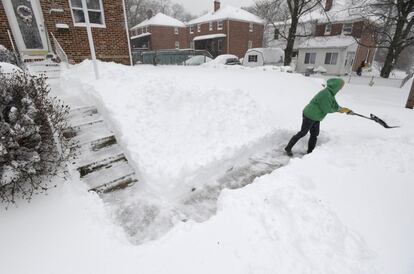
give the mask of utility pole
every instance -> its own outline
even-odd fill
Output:
[[[92,33],[89,17],[87,6],[87,1],[85,0],[81,0],[82,2],[83,11],[84,15],[87,32],[89,44],[91,55],[93,66],[96,80],[97,79],[98,81],[99,77],[99,73],[98,68],[94,43]]]
[[[414,107],[414,81],[413,81],[409,96],[407,100],[406,108],[413,109]]]

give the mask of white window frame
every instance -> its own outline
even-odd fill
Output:
[[[174,29],[174,34],[177,35],[179,34],[179,29],[180,28],[176,27]]]
[[[213,22],[209,22],[209,31],[213,31]]]
[[[327,65],[336,65],[338,63],[339,53],[337,52],[327,52],[325,53],[325,57],[324,64]],[[325,62],[328,60],[326,59],[328,55],[329,53],[330,55],[328,62],[329,63]],[[335,56],[336,56],[335,63],[333,63],[334,58],[332,57]]]
[[[257,63],[258,61],[258,55],[249,55],[248,58],[248,62],[251,63]]]
[[[254,24],[253,23],[249,23],[249,32],[253,32],[254,30]]]
[[[175,44],[175,49],[180,49],[180,45],[179,41],[176,41]]]
[[[100,24],[90,23],[90,26],[94,28],[106,28],[106,24],[105,17],[104,8],[102,0],[98,0],[100,5],[100,10],[90,9],[89,9],[86,7],[88,11],[99,12],[101,12],[102,16],[102,24]],[[81,10],[83,13],[83,6],[82,8],[76,7],[72,7],[72,5],[71,0],[68,0],[69,2],[70,9],[74,26],[77,27],[86,27],[86,23],[76,23],[75,21],[75,17],[73,11],[74,10]]]
[[[145,33],[149,33],[150,32],[149,27],[150,26],[146,26],[145,29]]]
[[[307,52],[305,53],[304,64],[314,64],[316,63],[316,57],[317,53],[315,52]],[[309,58],[308,63],[306,63],[306,55],[308,55],[309,53]],[[313,63],[312,60],[312,56],[314,56]]]
[[[353,23],[344,23],[342,27],[342,33],[345,34],[351,34],[353,30]],[[348,25],[348,27],[347,28],[344,26]],[[346,29],[349,29],[349,31],[344,30]],[[350,29],[349,27],[350,24]]]
[[[217,21],[217,30],[223,30],[224,21],[220,20],[222,21]]]
[[[191,25],[189,28],[189,33],[192,34],[194,33],[194,25]]]
[[[332,24],[329,23],[325,25],[325,30],[324,34],[326,35],[330,35],[332,31]]]
[[[197,32],[201,32],[201,24],[197,24]]]
[[[254,41],[250,40],[248,42],[248,49],[251,49],[253,46],[253,42]]]

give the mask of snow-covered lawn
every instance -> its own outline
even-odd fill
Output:
[[[204,223],[174,221],[175,226],[161,238],[139,245],[133,245],[121,228],[114,224],[106,205],[94,194],[89,193],[75,175],[71,184],[62,184],[46,197],[38,197],[30,204],[0,212],[0,273],[197,273],[379,273],[408,274],[414,272],[414,199],[414,112],[403,108],[409,87],[401,89],[347,85],[336,97],[340,104],[363,114],[372,113],[401,128],[388,130],[371,121],[339,114],[329,115],[321,126],[321,142],[313,154],[291,160],[288,165],[258,179],[253,184],[241,189],[223,191],[218,201],[217,213]],[[155,196],[168,208],[179,197],[223,172],[240,158],[255,153],[255,149],[272,149],[275,144],[282,145],[300,128],[302,108],[322,86],[319,80],[270,70],[229,68],[163,67],[141,66],[132,68],[119,65],[99,63],[102,80],[94,81],[90,64],[86,62],[66,72],[61,82],[53,86],[74,102],[96,103],[116,128],[120,139],[140,175],[140,183],[132,190],[130,200],[149,194]],[[296,151],[303,151],[305,143],[297,145]]]

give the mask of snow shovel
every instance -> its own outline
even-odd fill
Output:
[[[390,129],[395,128],[399,128],[399,126],[390,126],[384,121],[378,117],[372,114],[370,114],[370,117],[365,116],[351,111],[351,112],[347,114],[352,115],[358,116],[369,120],[372,120],[383,126],[385,128]]]

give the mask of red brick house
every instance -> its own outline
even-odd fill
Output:
[[[133,49],[152,50],[173,49],[188,48],[187,37],[187,27],[183,22],[159,12],[158,14],[144,21],[130,29],[131,33],[131,45]]]
[[[0,5],[0,43],[10,49],[16,49],[25,60],[35,59],[42,60],[48,54],[54,51],[54,43],[53,38],[54,36],[67,55],[68,59],[80,62],[85,59],[91,58],[82,4],[82,0],[52,0],[48,1],[34,0],[1,0]],[[112,61],[125,64],[131,64],[128,33],[126,25],[125,0],[87,0],[87,7],[92,29],[97,58],[104,61]]]
[[[185,24],[177,20],[162,14],[157,14],[155,20],[150,19],[145,21],[131,29],[132,42],[136,48],[141,48],[146,45],[150,50],[173,49],[184,49],[189,48],[199,50],[208,50],[213,57],[223,54],[233,54],[241,58],[249,48],[257,48],[262,47],[264,26],[264,20],[242,9],[226,6],[221,7],[220,1],[216,0],[214,3],[214,11],[206,14]],[[154,24],[154,22],[162,21],[163,23]]]

